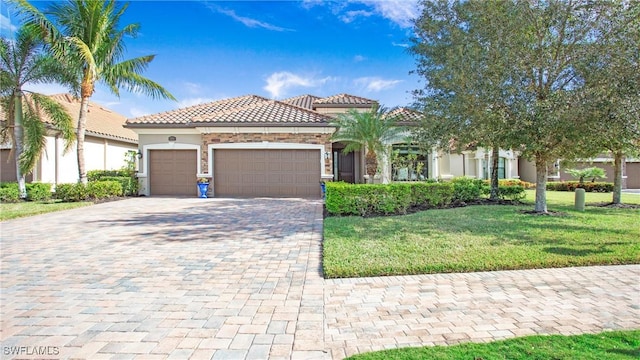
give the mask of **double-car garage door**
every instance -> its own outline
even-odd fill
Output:
[[[213,190],[216,197],[255,197],[259,196],[276,197],[305,197],[320,198],[320,186],[321,172],[320,151],[299,149],[215,149],[213,162],[214,172]],[[197,152],[193,150],[151,150],[149,161],[150,195],[166,195],[193,196],[197,194],[197,188],[195,183],[197,171]]]

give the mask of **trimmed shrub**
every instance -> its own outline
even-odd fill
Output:
[[[87,189],[87,194],[89,198],[98,200],[105,199],[113,197],[122,196],[123,190],[121,183],[118,181],[96,181],[94,182],[89,182],[86,187]]]
[[[118,181],[121,185],[124,196],[132,196],[137,195],[138,191],[138,182],[135,177],[125,176],[103,176],[100,181]]]
[[[349,184],[341,182],[326,182],[326,196],[325,205],[328,212],[333,215],[358,215],[362,216],[404,214],[413,206],[418,206],[423,208],[443,206],[451,202],[453,194],[453,185],[445,183],[425,183],[419,182],[383,184]]]
[[[4,183],[0,183],[0,202],[11,203],[15,203],[20,201],[20,197],[19,188],[17,183],[6,182]]]
[[[458,202],[471,202],[475,201],[479,199],[483,193],[484,182],[483,180],[466,177],[460,177],[450,180],[453,185],[453,201]]]
[[[526,197],[525,187],[520,185],[499,185],[499,198],[508,200],[517,201],[523,201]]]
[[[449,183],[421,182],[412,183],[412,206],[431,207],[439,207],[448,205],[452,202],[454,190],[453,184]]]
[[[591,182],[581,183],[577,181],[567,181],[565,182],[548,182],[546,185],[546,189],[552,191],[566,191],[573,192],[577,188],[583,188],[587,192],[613,192],[613,183],[603,182]]]
[[[133,173],[128,170],[92,170],[87,172],[87,178],[89,182],[98,181],[103,180],[104,177],[133,177]]]
[[[55,198],[61,200],[65,202],[75,202],[84,201],[88,199],[87,187],[81,183],[68,183],[66,184],[58,184],[56,187]]]
[[[28,183],[26,185],[27,195],[27,199],[33,201],[47,201],[51,199],[52,195],[51,184],[49,183]]]

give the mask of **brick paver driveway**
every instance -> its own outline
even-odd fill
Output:
[[[17,346],[26,346],[18,358],[34,359],[34,346],[47,350],[51,358],[123,359],[130,358],[150,359],[271,358],[323,358],[323,286],[320,271],[320,247],[322,232],[322,210],[320,201],[276,199],[203,199],[137,198],[1,223],[2,244],[2,352],[10,351]],[[4,353],[1,358],[12,358]]]
[[[67,358],[102,359],[307,359],[342,358],[352,354],[387,348],[493,340],[531,334],[573,334],[614,329],[640,329],[640,265],[556,269],[323,280],[320,273],[320,255],[322,236],[322,206],[319,201],[287,199],[197,199],[137,198],[1,223],[1,358],[40,359]]]

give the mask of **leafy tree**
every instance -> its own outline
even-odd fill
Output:
[[[348,145],[342,151],[346,153],[365,147],[366,151],[365,160],[366,172],[369,177],[369,182],[373,183],[374,177],[378,169],[378,158],[387,154],[389,145],[393,141],[397,140],[405,130],[398,123],[398,119],[390,114],[385,108],[377,106],[366,112],[360,112],[355,109],[350,109],[347,113],[339,115],[331,124],[337,127],[337,131],[332,135],[332,140],[344,142]]]
[[[613,7],[606,24],[609,31],[606,40],[601,43],[582,64],[587,85],[582,94],[585,104],[583,116],[590,133],[589,141],[584,144],[594,154],[606,152],[614,157],[614,187],[612,203],[621,204],[622,174],[624,157],[640,156],[640,50],[640,2],[630,2],[626,4],[622,2]]]
[[[441,118],[454,118],[456,122],[447,121],[441,126],[458,135],[465,143],[476,136],[479,144],[494,146],[486,140],[496,139],[495,145],[518,150],[522,157],[533,160],[536,167],[536,193],[535,212],[547,213],[546,194],[547,166],[559,158],[570,160],[586,155],[583,144],[591,129],[583,126],[580,108],[584,107],[581,89],[585,87],[585,76],[579,65],[593,53],[615,27],[608,27],[607,19],[615,2],[593,2],[588,0],[531,2],[527,1],[442,1],[423,1],[424,11],[416,23],[417,42],[412,49],[419,59],[418,73],[425,77],[427,87],[419,99],[429,104],[434,93],[446,99],[459,97],[465,100],[455,104],[477,104],[468,109],[463,105],[440,107],[430,112]],[[441,86],[437,75],[444,71],[445,84],[459,84],[452,88]],[[446,70],[451,67],[461,67],[463,71]],[[460,38],[470,40],[467,48]],[[483,113],[490,115],[485,118],[479,115]],[[483,36],[474,38],[476,32]],[[435,61],[440,57],[447,61]],[[471,75],[465,75],[475,69]]]
[[[522,45],[509,35],[518,29],[517,18],[512,16],[514,6],[511,2],[459,1],[425,1],[422,15],[415,23],[417,37],[411,51],[417,58],[417,73],[426,79],[426,88],[415,92],[418,102],[426,115],[416,135],[418,141],[436,146],[443,151],[459,151],[468,147],[484,147],[492,150],[491,188],[490,199],[498,199],[498,172],[499,148],[508,148],[513,118],[517,112],[513,107],[518,94],[513,86],[514,75],[509,64],[510,58],[504,56],[504,51]]]
[[[23,85],[28,84],[56,82],[66,84],[71,81],[65,69],[51,55],[46,52],[42,44],[30,29],[22,26],[16,34],[14,42],[4,38],[0,39],[0,93],[2,97],[0,101],[4,112],[3,132],[11,139],[16,165],[16,174],[19,186],[20,197],[24,199],[27,195],[26,191],[25,176],[32,171],[45,148],[46,142],[47,129],[44,120],[49,120],[53,126],[54,130],[59,132],[65,141],[65,151],[71,147],[75,139],[74,128],[72,119],[63,106],[46,96],[34,93],[24,96]]]
[[[565,172],[579,179],[579,183],[584,183],[584,178],[591,179],[591,182],[593,182],[597,179],[606,177],[606,173],[604,169],[596,167],[591,167],[583,169],[567,169]]]
[[[120,22],[129,4],[120,5],[113,0],[70,0],[52,3],[43,13],[26,0],[14,0],[27,23],[39,29],[42,37],[51,46],[54,56],[73,72],[80,86],[81,105],[77,124],[77,150],[79,177],[81,182],[86,183],[87,179],[84,158],[84,143],[89,100],[93,94],[97,82],[103,82],[117,96],[121,88],[134,92],[139,92],[155,98],[175,99],[168,91],[155,82],[141,75],[156,55],[150,55],[123,60],[125,50],[124,37],[136,37],[140,26],[135,23],[120,27]]]

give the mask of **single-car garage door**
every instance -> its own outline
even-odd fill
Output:
[[[270,149],[266,150],[250,149],[243,150],[217,149],[214,152],[214,191],[216,197],[253,197],[257,196],[278,197],[309,197],[316,198],[320,197],[320,189],[319,182],[321,178],[320,161],[320,150],[310,150]]]
[[[640,162],[626,162],[626,170],[627,180],[626,184],[628,189],[640,189]]]
[[[151,150],[149,156],[149,173],[150,195],[166,195],[189,196],[197,195],[197,187],[196,183],[197,169],[197,152],[194,150]]]

